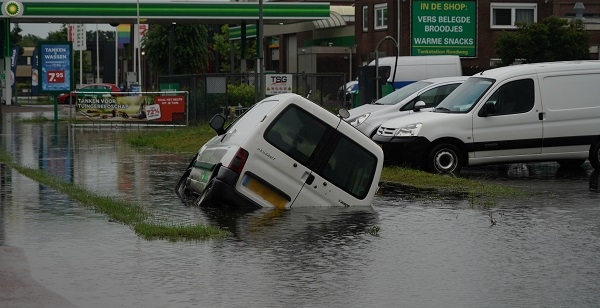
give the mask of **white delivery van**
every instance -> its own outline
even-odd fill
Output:
[[[223,128],[225,117],[217,114],[210,122],[211,127],[217,131],[217,135],[201,147],[175,187],[176,192],[183,200],[190,196],[196,199],[195,204],[202,206],[216,204],[249,209],[268,207],[280,209],[303,206],[370,206],[378,187],[383,163],[383,153],[380,147],[341,118],[308,100],[295,94],[288,93],[269,97],[256,104],[226,128]]]
[[[388,121],[381,126],[373,139],[382,145],[386,160],[395,163],[399,160],[419,165],[430,171],[440,173],[459,173],[461,166],[536,161],[556,161],[563,166],[579,166],[588,159],[595,169],[600,169],[600,61],[572,61],[516,65],[488,70],[472,76],[448,96],[431,112],[418,113]]]
[[[388,120],[401,116],[408,115],[414,112],[420,112],[429,111],[436,106],[447,96],[463,82],[469,77],[465,76],[456,76],[454,77],[444,77],[425,79],[408,85],[389,94],[370,104],[365,104],[349,110],[350,116],[345,120],[364,134],[370,137],[373,137],[380,125]],[[416,104],[421,101],[423,104]]]
[[[399,89],[409,84],[420,80],[438,77],[462,76],[462,68],[459,56],[451,55],[434,55],[432,56],[411,56],[389,57],[383,57],[378,59],[377,64],[381,70],[389,71],[388,83],[391,83],[395,89]],[[376,61],[374,60],[367,65],[372,66],[376,66]]]

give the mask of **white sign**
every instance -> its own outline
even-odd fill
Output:
[[[148,105],[145,107],[146,117],[149,120],[153,120],[160,119],[161,117],[160,105],[158,104],[151,104],[153,105]]]
[[[85,24],[70,24],[68,27],[68,41],[73,42],[73,50],[87,50],[86,37],[86,31]]]
[[[266,88],[265,95],[272,95],[284,93],[291,93],[293,88],[293,79],[292,74],[266,74],[265,77],[266,81],[265,84]]]

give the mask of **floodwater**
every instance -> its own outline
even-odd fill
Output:
[[[149,241],[138,237],[129,227],[109,221],[106,216],[93,211],[3,165],[0,169],[0,244],[23,248],[34,280],[80,307],[591,307],[600,305],[600,192],[598,176],[587,163],[578,170],[562,170],[555,164],[522,164],[465,169],[465,177],[480,177],[533,191],[533,197],[498,199],[493,207],[481,206],[478,201],[449,196],[430,197],[430,192],[415,193],[400,187],[386,187],[369,208],[313,208],[274,212],[266,210],[245,214],[231,214],[184,206],[172,191],[173,186],[191,158],[186,155],[164,154],[132,149],[119,141],[120,128],[71,127],[64,123],[25,123],[18,119],[39,116],[38,113],[3,114],[0,133],[1,147],[23,165],[42,169],[100,194],[130,200],[147,206],[159,220],[177,223],[206,223],[229,229],[236,235],[228,239],[189,242]]]

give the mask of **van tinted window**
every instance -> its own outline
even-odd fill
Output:
[[[329,158],[321,175],[327,180],[356,198],[363,199],[368,192],[374,175],[377,161],[376,157],[362,147],[345,136],[341,136],[334,148],[332,154]]]
[[[315,149],[319,143],[326,135],[327,125],[323,122],[302,109],[294,105],[290,105],[287,109],[282,112],[274,121],[265,133],[265,139],[279,149],[303,165],[307,165],[309,159],[313,156]]]
[[[494,104],[494,115],[504,115],[528,112],[534,107],[534,83],[532,79],[523,79],[521,80],[512,81],[503,85],[490,97],[486,103],[490,103]]]

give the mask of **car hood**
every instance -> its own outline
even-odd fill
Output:
[[[412,113],[408,116],[403,116],[394,118],[383,123],[380,127],[391,128],[398,128],[407,125],[416,123],[436,121],[438,119],[443,118],[447,118],[453,114],[451,114],[434,112],[430,111],[425,111],[421,112],[416,112]]]
[[[388,105],[365,104],[351,109],[349,110],[350,116],[347,120],[352,120],[357,117],[366,113],[370,113],[375,112],[381,110],[386,110],[391,107],[393,107],[393,104],[392,106]]]

